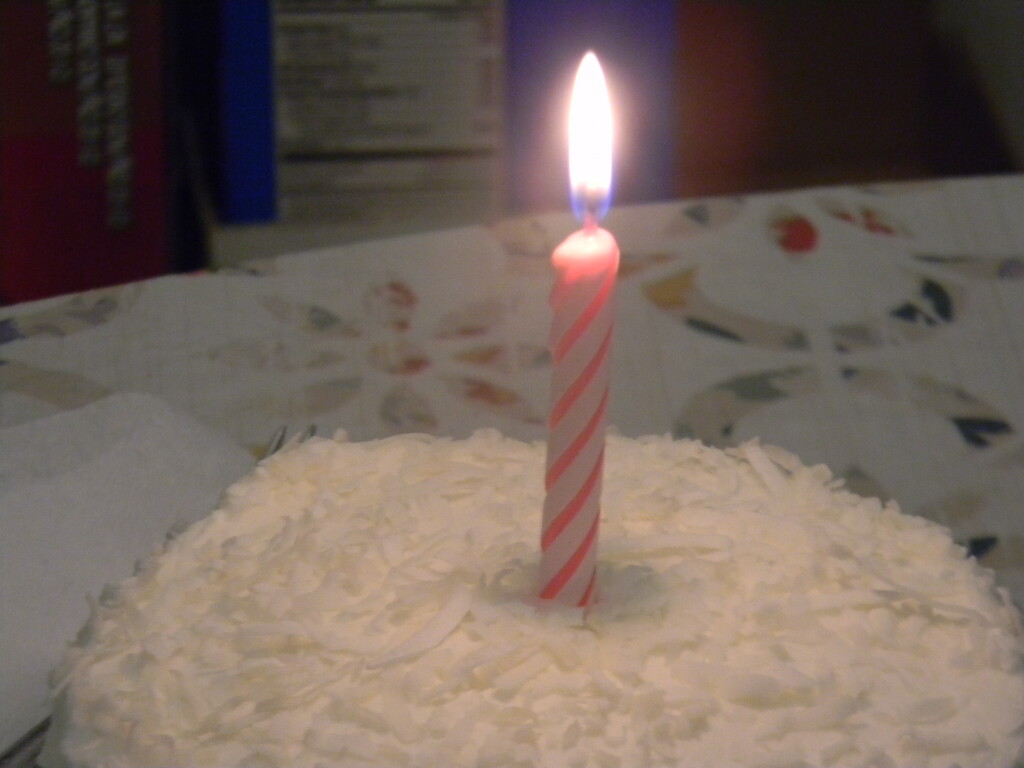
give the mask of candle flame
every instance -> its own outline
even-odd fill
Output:
[[[579,66],[573,89],[569,112],[569,171],[572,203],[575,214],[585,225],[594,226],[607,213],[610,203],[612,152],[612,119],[610,103],[602,69],[593,51],[586,53]]]

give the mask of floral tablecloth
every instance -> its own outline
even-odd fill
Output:
[[[984,559],[1024,599],[1024,442],[1024,175],[913,184],[815,189],[744,197],[670,202],[614,210],[606,223],[622,245],[610,422],[627,435],[669,432],[727,446],[756,436],[784,446],[811,462],[826,462],[859,491],[896,498],[906,510],[940,520],[980,550],[999,540]],[[521,438],[543,438],[550,365],[546,347],[551,248],[575,227],[569,216],[550,215],[252,261],[236,271],[177,276],[0,309],[0,427],[20,424],[127,391],[156,395],[254,451],[278,425],[316,423],[322,433],[343,427],[357,440],[416,430],[458,436],[487,425]]]

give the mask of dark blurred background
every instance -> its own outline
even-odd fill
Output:
[[[1016,22],[1024,33],[1024,3],[963,0],[948,3],[899,0],[863,0],[854,2],[682,2],[680,6],[679,90],[688,106],[681,116],[677,148],[680,157],[679,192],[685,195],[771,189],[810,185],[1002,172],[1017,167],[1009,147],[1011,124],[995,119],[1008,104],[998,102],[996,74],[980,67],[1000,66],[984,55],[999,56],[995,40],[977,41],[988,25]]]
[[[401,4],[360,0],[101,0],[95,2],[0,0],[0,296],[8,303],[170,272],[236,265],[247,258],[432,228],[487,222],[502,216],[567,210],[563,115],[576,62],[587,48],[596,49],[606,70],[618,121],[615,205],[824,185],[1015,172],[1024,160],[1024,81],[1020,71],[1024,5],[1018,0],[817,0],[470,0]],[[165,215],[159,221],[109,213],[130,182],[137,185],[130,200],[143,211],[147,194]],[[83,127],[99,125],[96,141],[111,157],[82,167]],[[75,241],[88,227],[75,217],[95,217],[104,231]],[[77,167],[62,179],[56,156]],[[160,174],[146,172],[146,162],[159,162]],[[129,77],[115,67],[123,53]]]

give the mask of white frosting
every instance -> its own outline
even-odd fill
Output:
[[[411,436],[367,443],[317,439],[272,457],[228,491],[222,508],[188,530],[98,602],[89,625],[61,669],[63,750],[73,765],[90,766],[522,766],[742,766],[746,768],[1011,766],[1021,749],[1024,702],[1020,618],[1003,591],[939,526],[840,489],[823,466],[808,468],[780,449],[748,444],[729,453],[667,438],[609,438],[600,542],[599,603],[589,611],[538,608],[532,599],[542,500],[543,446],[522,444],[486,430],[463,442]]]

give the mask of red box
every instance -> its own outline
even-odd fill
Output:
[[[0,297],[7,304],[136,280],[168,272],[171,261],[169,241],[162,2],[141,0],[0,0]]]

